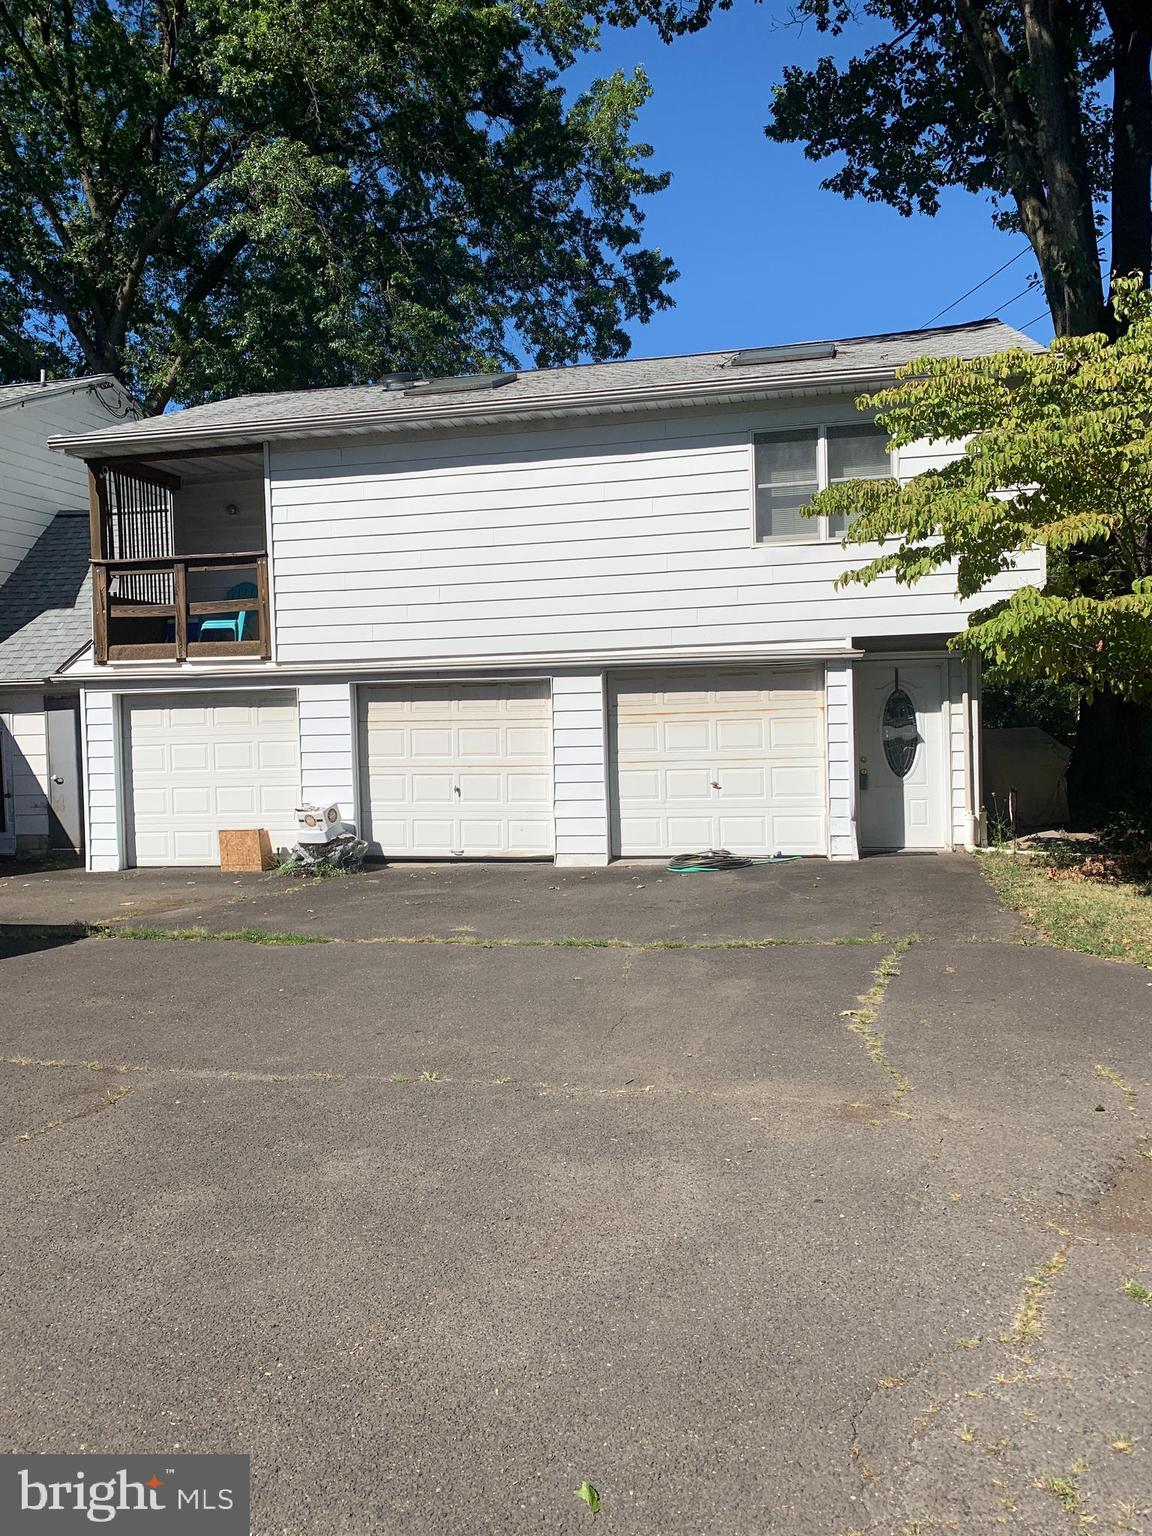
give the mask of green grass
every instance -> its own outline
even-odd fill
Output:
[[[585,937],[532,938],[488,938],[471,934],[383,935],[343,940],[330,935],[274,931],[252,927],[216,932],[202,926],[174,928],[108,922],[73,926],[70,931],[79,936],[107,939],[202,942],[242,942],[271,945],[294,945],[331,943],[369,945],[418,945],[483,948],[546,948],[601,949],[631,951],[727,951],[760,950],[781,947],[811,947],[868,946],[891,942],[882,933],[831,939],[777,938],[704,941],[678,940],[635,941],[613,938]],[[30,931],[24,927],[20,932],[27,937]]]
[[[333,941],[326,935],[268,931],[253,927],[217,932],[201,927],[171,928],[110,924],[106,925],[90,925],[87,931],[90,937],[135,940],[193,942],[239,942],[269,945],[296,945],[329,943]]]
[[[1003,901],[1033,924],[1045,939],[1055,945],[1103,957],[1124,960],[1152,967],[1152,897],[1133,885],[1111,885],[1089,880],[1050,880],[1042,863],[1022,854],[989,853],[980,857],[980,868]]]

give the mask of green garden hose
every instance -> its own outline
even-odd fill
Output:
[[[680,874],[698,872],[720,872],[740,869],[756,865],[775,864],[795,861],[801,856],[787,856],[780,854],[764,859],[735,855],[725,849],[711,849],[696,853],[687,853],[675,856],[667,866],[668,872]]]

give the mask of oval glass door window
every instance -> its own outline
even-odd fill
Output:
[[[920,742],[914,703],[903,688],[896,687],[885,702],[882,723],[882,741],[885,757],[894,774],[901,778],[907,775],[914,763]]]

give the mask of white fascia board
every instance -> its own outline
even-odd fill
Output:
[[[778,374],[769,381],[723,381],[662,386],[635,386],[624,389],[574,392],[560,399],[512,400],[465,412],[454,402],[420,409],[363,411],[305,419],[299,417],[271,418],[172,430],[166,433],[121,431],[54,436],[47,441],[50,448],[74,456],[159,456],[185,448],[227,446],[365,432],[398,432],[439,427],[469,429],[520,419],[530,421],[619,412],[631,407],[686,406],[754,402],[784,394],[840,388],[854,390],[890,380],[896,372],[893,366],[853,372],[830,370]]]
[[[92,685],[99,681],[111,689],[139,678],[164,677],[182,683],[202,679],[218,682],[227,678],[242,678],[255,686],[271,686],[297,678],[342,677],[352,680],[375,676],[421,676],[430,673],[468,673],[529,668],[547,672],[583,667],[612,670],[633,666],[692,666],[725,663],[764,665],[794,665],[798,662],[856,658],[865,654],[847,639],[798,645],[689,647],[618,651],[504,653],[479,656],[451,656],[323,662],[265,663],[253,667],[251,659],[236,658],[233,662],[117,661],[97,666],[92,660],[75,664],[67,680]]]

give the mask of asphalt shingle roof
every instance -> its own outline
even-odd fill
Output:
[[[91,640],[91,587],[89,569],[90,542],[87,514],[59,512],[0,589],[0,682],[38,681],[54,675]]]
[[[1016,349],[1037,350],[1032,339],[995,318],[962,325],[837,340],[835,358],[781,358],[733,367],[734,350],[526,371],[498,388],[456,392],[407,394],[402,387],[390,391],[383,384],[248,395],[126,424],[97,434],[99,443],[115,453],[119,441],[147,448],[149,439],[169,441],[185,436],[198,441],[267,425],[269,434],[299,432],[301,428],[356,430],[356,418],[371,419],[385,412],[392,423],[451,412],[459,418],[480,417],[495,409],[505,413],[559,410],[597,394],[690,393],[694,386],[720,395],[770,389],[778,380],[802,388],[805,382],[834,383],[837,377],[890,370],[923,355],[972,357]]]
[[[0,409],[10,405],[18,405],[33,400],[71,392],[81,388],[108,386],[116,382],[110,374],[98,374],[71,379],[38,381],[21,381],[0,386]]]

